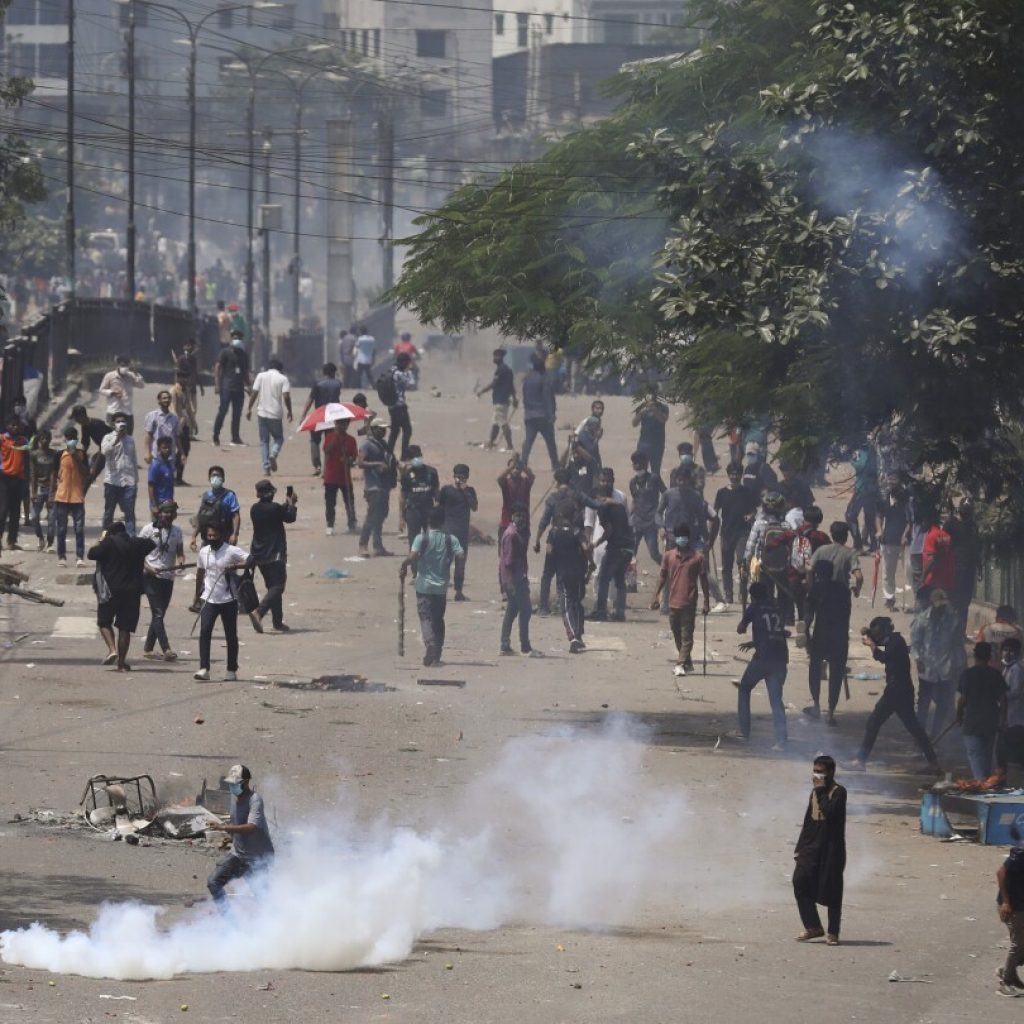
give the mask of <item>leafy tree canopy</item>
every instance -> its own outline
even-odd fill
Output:
[[[1001,0],[821,0],[706,0],[694,12],[706,31],[700,52],[634,66],[613,83],[625,99],[615,115],[556,144],[539,160],[454,193],[442,208],[422,218],[393,299],[449,329],[473,321],[514,335],[581,347],[590,357],[659,370],[671,397],[687,402],[695,417],[715,423],[768,415],[775,423],[788,454],[809,458],[836,445],[853,443],[880,426],[899,424],[917,464],[972,490],[1011,491],[1024,481],[1015,432],[1024,392],[1021,295],[1024,282],[1024,135],[1019,97],[1024,73],[1018,54],[1024,8]]]

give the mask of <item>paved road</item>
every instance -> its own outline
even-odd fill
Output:
[[[356,538],[324,535],[320,483],[310,475],[305,438],[290,438],[281,459],[280,483],[293,482],[300,496],[299,522],[290,532],[289,634],[256,636],[245,627],[239,683],[193,683],[197,649],[182,583],[168,625],[182,659],[176,666],[141,661],[127,678],[100,667],[91,592],[44,555],[22,553],[34,585],[67,599],[62,610],[1,601],[3,729],[2,928],[38,921],[61,930],[89,926],[103,901],[133,899],[167,908],[166,921],[207,920],[184,940],[192,960],[222,966],[233,948],[249,951],[233,971],[142,983],[95,980],[5,965],[0,976],[0,1021],[162,1021],[192,1019],[522,1022],[789,1020],[796,1012],[865,1021],[973,1020],[980,1006],[991,1021],[1016,1019],[1018,1007],[991,994],[1006,937],[992,904],[999,851],[918,836],[916,759],[895,724],[882,735],[877,771],[848,779],[851,808],[844,945],[835,950],[792,943],[799,928],[788,880],[814,752],[853,753],[879,682],[857,680],[837,731],[803,722],[804,664],[796,657],[787,688],[793,749],[773,756],[767,699],[755,694],[755,741],[745,750],[718,740],[734,724],[735,618],[710,619],[708,675],[675,680],[665,620],[643,609],[654,578],[650,563],[624,624],[594,624],[586,656],[569,656],[558,619],[534,619],[534,642],[549,656],[543,662],[499,658],[494,548],[473,547],[465,605],[451,605],[445,667],[424,673],[411,599],[406,658],[395,655],[396,560],[354,561]],[[289,889],[269,895],[242,889],[235,905],[277,900],[260,933],[209,917],[200,902],[213,853],[201,844],[126,846],[77,828],[8,821],[37,807],[72,812],[89,775],[149,772],[169,792],[187,796],[239,759],[253,767],[291,868]],[[495,533],[502,455],[467,446],[486,432],[490,407],[467,396],[475,374],[454,363],[424,375],[444,393],[418,392],[412,402],[415,437],[445,479],[455,461],[468,461],[483,504],[476,525]],[[410,955],[373,969],[320,974],[271,969],[275,954],[311,963],[317,951],[358,940],[401,946],[422,925]],[[206,440],[196,446],[187,477],[197,482],[211,462],[223,462],[245,505],[261,472],[254,446],[212,452]],[[633,437],[628,400],[610,399],[604,457],[625,478]],[[362,694],[288,688],[326,673],[360,673],[377,686]],[[588,400],[563,399],[558,423],[579,423]],[[407,849],[404,829],[435,836],[439,848]],[[418,685],[424,675],[465,682],[463,687]],[[201,411],[204,438],[209,438],[213,407],[208,396]],[[891,970],[932,984],[889,984]],[[841,499],[825,496],[826,521],[840,511]],[[179,495],[187,511],[199,501],[195,486]],[[864,598],[857,603],[855,630],[870,613]],[[351,572],[344,581],[324,577],[329,567]],[[541,468],[536,494],[551,481]]]

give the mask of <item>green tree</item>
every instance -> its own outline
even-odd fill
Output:
[[[708,34],[699,54],[640,65],[618,81],[625,102],[612,118],[553,147],[540,161],[459,193],[425,219],[393,297],[448,328],[471,320],[561,344],[572,338],[594,355],[658,370],[698,418],[721,423],[755,414],[772,417],[789,452],[805,458],[894,421],[904,428],[917,464],[966,487],[994,490],[1022,479],[1020,457],[1008,429],[1020,420],[1024,364],[1020,351],[1023,260],[1020,188],[1024,145],[1018,99],[1024,73],[1017,54],[1024,10],[1003,0],[869,0],[856,4],[825,0],[814,6],[793,0],[708,1],[696,12]],[[627,290],[602,287],[616,260],[566,232],[566,211],[593,214],[585,226],[568,221],[585,238],[621,220],[636,228],[637,252]]]

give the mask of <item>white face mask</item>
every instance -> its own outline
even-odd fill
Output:
[[[67,439],[66,443],[66,447],[68,451],[73,451],[77,449],[78,443],[78,439]]]
[[[424,464],[422,457],[414,457],[411,461],[411,465],[414,467],[420,467]]]
[[[210,478],[210,484],[212,489],[217,490],[224,486],[224,478],[218,475],[215,475]]]

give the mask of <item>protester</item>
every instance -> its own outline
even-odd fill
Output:
[[[614,610],[611,616],[612,621],[624,621],[626,598],[626,570],[634,555],[633,534],[624,500],[616,500],[613,476],[605,468],[602,472],[601,481],[594,494],[599,503],[596,512],[602,528],[600,535],[594,542],[593,548],[603,547],[604,551],[599,570],[595,608],[589,617],[596,622],[609,619],[607,607],[610,585],[614,583],[616,592]]]
[[[549,562],[557,583],[557,592],[569,646],[570,653],[581,653],[585,650],[583,598],[588,577],[589,547],[580,524],[577,503],[564,494],[561,503],[556,507],[546,547],[545,572]]]
[[[223,467],[215,465],[209,468],[208,473],[209,489],[201,496],[199,508],[194,521],[194,530],[190,546],[193,551],[198,550],[200,537],[205,539],[207,527],[214,525],[219,528],[222,538],[229,546],[237,543],[241,523],[240,506],[236,493],[225,485],[225,472]]]
[[[400,493],[400,514],[407,527],[410,548],[415,538],[426,530],[429,513],[434,506],[439,490],[439,478],[435,468],[425,464],[420,447],[416,445],[410,445],[408,451],[410,461],[401,474]]]
[[[759,498],[765,491],[776,491],[778,484],[778,477],[763,458],[761,444],[755,441],[749,441],[744,446],[742,483],[756,494]]]
[[[830,527],[831,543],[823,545],[814,552],[811,561],[812,570],[820,561],[829,561],[833,567],[833,579],[848,586],[852,586],[854,597],[859,596],[863,583],[863,574],[859,568],[858,551],[845,545],[849,535],[849,528],[847,523],[835,520]]]
[[[88,454],[91,445],[95,445],[98,451],[103,440],[110,431],[113,420],[112,416],[110,426],[106,420],[90,417],[84,405],[75,405],[71,411],[71,421],[81,428],[81,448]]]
[[[52,552],[54,543],[54,521],[53,504],[57,486],[57,474],[60,454],[52,448],[52,433],[47,429],[42,429],[36,436],[29,455],[30,465],[30,484],[31,524],[34,528],[39,550]],[[47,511],[47,535],[44,541],[41,523],[41,516],[44,506]]]
[[[7,547],[11,550],[20,550],[19,539],[20,516],[23,499],[29,484],[29,457],[30,439],[21,433],[22,427],[19,417],[13,411],[7,418],[7,428],[0,436],[0,535],[6,530]]]
[[[885,665],[885,687],[867,721],[864,737],[856,758],[848,766],[849,770],[864,771],[881,727],[895,713],[925,756],[930,770],[935,774],[941,773],[934,749],[914,710],[914,691],[911,670],[910,653],[905,640],[894,628],[892,620],[887,617],[875,617],[863,632],[862,641],[870,650],[874,659]]]
[[[1001,605],[996,608],[995,617],[995,622],[982,625],[979,629],[976,638],[978,642],[989,642],[997,649],[1007,638],[1014,638],[1020,641],[1024,641],[1024,634],[1017,620],[1017,614],[1012,605]]]
[[[126,672],[132,669],[127,659],[131,638],[138,624],[144,581],[144,562],[155,546],[153,539],[129,536],[123,521],[112,523],[103,534],[99,542],[89,549],[88,557],[97,563],[95,587],[98,601],[97,624],[109,651],[103,665],[116,664],[117,671]]]
[[[464,551],[463,559],[455,563],[454,578],[454,600],[458,602],[467,600],[464,591],[465,562],[468,557],[470,524],[471,514],[478,510],[478,501],[475,489],[468,484],[470,472],[469,467],[460,463],[453,466],[453,483],[446,485],[440,489],[438,496],[439,507],[444,511],[444,531],[456,537]]]
[[[588,495],[592,493],[596,479],[602,467],[602,460],[599,441],[602,435],[601,420],[596,416],[591,415],[585,419],[571,439],[569,467],[571,484],[582,493]]]
[[[261,457],[264,475],[277,471],[277,458],[284,443],[284,416],[290,424],[293,420],[289,380],[283,372],[283,364],[277,358],[269,360],[267,369],[257,374],[253,382],[246,414],[247,420],[251,420],[254,405],[256,408]]]
[[[161,437],[157,444],[157,456],[150,464],[147,475],[147,482],[150,512],[154,515],[161,504],[174,501],[176,476],[173,458],[173,443],[169,437]]]
[[[130,356],[118,355],[116,361],[116,368],[105,374],[100,383],[99,394],[107,398],[107,424],[112,427],[114,414],[121,413],[126,414],[127,432],[132,435],[134,427],[134,417],[133,410],[135,389],[145,387],[145,381],[141,374],[132,369]]]
[[[511,522],[513,508],[517,506],[530,507],[531,493],[535,477],[533,471],[522,460],[519,455],[514,453],[507,462],[506,469],[498,476],[497,481],[502,498],[502,502],[499,526],[499,538]]]
[[[215,903],[222,907],[225,900],[225,885],[269,864],[274,853],[262,797],[251,789],[251,770],[241,763],[231,766],[224,780],[231,795],[229,823],[211,822],[205,826],[210,830],[224,832],[232,837],[232,851],[220,859],[207,881],[207,887]]]
[[[805,619],[808,636],[808,683],[812,703],[802,711],[815,719],[820,718],[820,694],[823,663],[828,665],[828,710],[827,725],[836,726],[834,715],[845,678],[848,655],[848,640],[852,604],[849,586],[833,578],[833,563],[821,560],[813,569],[813,582],[808,592],[804,606]]]
[[[258,607],[249,613],[256,632],[263,632],[262,619],[270,612],[274,630],[280,632],[290,631],[283,617],[283,595],[287,581],[287,540],[285,526],[296,521],[298,498],[291,487],[284,503],[273,502],[277,490],[269,479],[256,483],[257,500],[249,510],[253,531],[249,560],[259,568],[266,587],[266,592]]]
[[[414,574],[417,608],[425,651],[423,666],[440,665],[446,635],[445,616],[450,573],[453,564],[465,563],[465,552],[457,537],[445,530],[445,511],[440,507],[431,507],[427,515],[427,529],[416,533],[411,542],[411,551],[400,567],[400,578],[403,584],[410,566]]]
[[[112,422],[113,429],[104,437],[100,450],[103,456],[104,492],[104,509],[101,528],[108,531],[114,519],[115,510],[120,509],[128,534],[133,537],[136,532],[136,507],[138,488],[138,466],[136,444],[128,429],[128,417],[126,413],[120,412],[114,415]]]
[[[495,368],[494,375],[490,383],[476,391],[478,397],[491,392],[493,415],[489,438],[484,448],[492,451],[500,432],[503,437],[504,451],[512,451],[514,447],[512,440],[510,424],[510,405],[513,411],[518,409],[518,399],[516,395],[513,370],[505,363],[506,350],[502,348],[493,350],[492,357]]]
[[[66,543],[68,518],[71,517],[75,536],[77,568],[86,568],[84,534],[85,514],[84,505],[89,471],[85,452],[79,448],[78,429],[69,425],[63,429],[65,448],[59,459],[53,509],[57,543],[58,567],[67,567]]]
[[[782,460],[779,464],[783,479],[778,482],[776,490],[783,498],[786,511],[794,508],[805,509],[809,508],[815,504],[812,490],[798,472],[795,465],[790,460]]]
[[[191,439],[196,440],[199,436],[198,424],[196,413],[198,396],[206,395],[199,373],[198,352],[196,340],[190,337],[184,342],[183,355],[175,360],[176,381],[184,390],[186,415],[184,421],[187,426]],[[183,415],[179,410],[178,415]]]
[[[785,708],[782,693],[787,674],[788,658],[787,632],[779,609],[772,599],[770,591],[762,581],[750,585],[750,603],[743,613],[736,632],[742,635],[752,626],[753,643],[741,645],[741,649],[753,649],[753,655],[740,680],[738,695],[738,738],[745,742],[749,740],[751,727],[750,694],[759,682],[764,680],[771,708],[775,741],[772,750],[778,752],[785,749],[787,742],[787,730]]]
[[[896,579],[899,560],[909,540],[910,522],[909,496],[895,473],[886,478],[886,492],[878,507],[878,518],[881,530],[881,559],[883,594],[886,610],[896,611]]]
[[[323,432],[323,460],[322,481],[324,489],[326,536],[334,536],[337,496],[341,493],[346,514],[348,533],[355,533],[358,529],[352,475],[352,468],[358,460],[358,448],[354,437],[349,434],[349,419],[336,420],[332,428]],[[313,434],[318,438],[321,434]]]
[[[544,499],[544,503],[535,538],[534,552],[539,555],[544,534],[552,525],[557,511],[567,501],[575,511],[571,520],[576,528],[583,529],[583,506],[578,493],[569,484],[569,471],[564,467],[560,467],[554,474],[553,488]],[[546,552],[541,577],[537,615],[546,616],[551,615],[550,600],[550,590],[556,574],[555,564]]]
[[[1024,995],[1024,984],[1019,973],[1019,968],[1024,961],[1024,853],[1019,828],[1015,822],[1009,830],[1014,845],[996,873],[998,887],[997,902],[999,919],[1008,927],[1010,942],[1004,966],[998,969],[999,985],[997,989],[998,994],[1014,998]]]
[[[239,646],[237,630],[238,605],[234,588],[234,571],[249,564],[249,552],[225,541],[224,531],[219,525],[210,525],[205,530],[205,543],[199,553],[197,563],[197,589],[201,590],[200,629],[199,651],[200,655],[200,667],[193,677],[196,681],[208,681],[210,677],[211,653],[213,631],[219,617],[222,624],[227,650],[225,681],[237,680]]]
[[[596,501],[589,493],[573,487],[577,502],[583,507],[583,521],[585,533],[595,567],[599,573],[605,554],[605,546],[599,544],[604,532],[607,516],[604,521],[598,516],[598,509],[606,502],[603,496]],[[596,490],[610,488],[610,494],[614,501],[625,510],[628,508],[626,496],[623,491],[615,487],[615,479],[614,470],[609,466],[604,466],[598,476]]]
[[[813,556],[816,551],[830,542],[830,537],[820,530],[823,514],[820,508],[812,504],[804,512],[803,521],[796,527],[791,543],[790,567],[787,576],[787,585],[795,600],[797,620],[802,620],[807,617],[805,608],[807,595],[813,583]],[[832,579],[831,562],[828,577]]]
[[[140,530],[139,537],[153,542],[154,546],[146,557],[144,565],[143,591],[149,603],[151,618],[144,645],[144,656],[149,657],[161,657],[168,662],[177,660],[178,655],[171,647],[166,631],[165,616],[173,594],[175,570],[184,565],[184,544],[182,532],[175,522],[178,507],[172,499],[161,502],[155,511],[153,520]],[[158,643],[162,655],[154,653]]]
[[[717,492],[714,503],[714,509],[720,522],[721,552],[721,572],[725,605],[734,604],[733,570],[734,564],[740,577],[740,588],[744,606],[746,585],[744,564],[746,544],[758,506],[757,495],[749,488],[742,486],[742,465],[732,461],[726,468],[728,484]]]
[[[863,444],[855,451],[851,459],[854,472],[853,496],[846,509],[845,518],[853,538],[853,548],[859,552],[865,547],[872,552],[877,549],[876,524],[879,499],[878,470],[877,458],[871,444]],[[860,513],[863,513],[864,529],[862,534],[859,524]]]
[[[943,588],[934,588],[930,593],[926,602],[914,618],[911,628],[911,645],[915,655],[918,678],[918,693],[917,716],[922,726],[933,738],[938,737],[953,718],[956,682],[963,668],[963,628]],[[933,704],[935,711],[929,731],[929,714]]]
[[[529,628],[532,609],[528,573],[529,509],[519,505],[512,511],[512,521],[500,539],[499,580],[507,601],[501,629],[500,655],[511,655],[515,653],[511,645],[512,627],[518,617],[520,649],[523,654],[534,657],[542,657],[542,652],[531,647]]]
[[[559,456],[554,434],[556,407],[554,383],[546,368],[544,358],[535,354],[531,359],[531,369],[525,376],[522,386],[522,396],[525,434],[522,452],[522,463],[528,466],[530,453],[538,433],[542,437],[546,445],[552,472],[559,467]]]
[[[990,644],[982,642],[974,646],[974,665],[963,672],[959,681],[956,720],[961,727],[965,750],[974,780],[986,780],[992,775],[993,756],[996,737],[1002,722],[1006,720],[1007,700],[1007,687],[1002,673],[990,664],[993,652]]]
[[[339,361],[341,368],[343,388],[350,389],[360,386],[356,376],[355,366],[357,337],[353,327],[339,333]]]
[[[928,588],[940,588],[948,594],[956,584],[956,563],[951,536],[940,526],[938,514],[934,510],[928,509],[921,516],[925,528],[922,549],[922,589],[925,593],[918,592],[918,598],[927,597]]]
[[[390,419],[390,428],[388,438],[388,449],[393,455],[400,433],[402,440],[400,451],[400,462],[406,462],[410,459],[409,446],[412,434],[412,427],[406,396],[407,390],[416,386],[415,376],[411,368],[411,357],[406,353],[400,353],[395,358],[395,363],[384,380],[391,383],[386,395],[382,389],[383,385],[378,382],[378,395],[388,408]]]
[[[692,548],[689,526],[685,523],[678,523],[673,530],[673,543],[666,550],[662,560],[658,583],[651,604],[651,610],[657,610],[661,604],[663,591],[669,610],[669,622],[677,652],[677,658],[674,674],[680,677],[693,670],[692,651],[697,609],[698,581],[703,593],[703,615],[708,615],[710,610],[709,587],[704,555]]]
[[[795,867],[793,878],[794,893],[804,930],[796,938],[803,943],[826,935],[826,945],[839,945],[843,892],[843,878],[846,862],[845,832],[847,796],[845,788],[835,782],[836,763],[829,755],[819,755],[814,759],[812,773],[812,789],[800,834],[794,852]],[[827,908],[828,934],[823,930],[817,908],[819,904]]]
[[[974,514],[974,502],[969,498],[963,498],[960,503],[956,513],[945,522],[944,529],[951,539],[954,562],[954,579],[949,594],[953,607],[962,622],[966,624],[969,610],[981,572],[981,543]]]
[[[669,417],[669,406],[659,399],[657,384],[653,384],[646,395],[636,408],[632,420],[633,427],[640,429],[636,450],[647,456],[653,476],[660,479],[666,441],[666,424]]]
[[[330,404],[339,402],[343,384],[337,379],[337,368],[334,363],[328,362],[322,366],[322,377],[314,383],[298,421],[302,423],[312,409],[318,409]],[[315,476],[319,476],[321,472],[321,432],[310,431],[310,454]]]
[[[1001,642],[1001,666],[1005,687],[1006,713],[1004,722],[1000,724],[996,747],[996,759],[1000,774],[1006,779],[1009,762],[1024,766],[1024,666],[1021,662],[1022,643],[1019,637],[1008,637]]]
[[[364,496],[366,503],[366,512],[359,540],[359,556],[369,557],[369,545],[372,539],[375,556],[389,556],[393,554],[384,548],[382,537],[383,526],[389,511],[390,492],[397,485],[397,466],[394,456],[384,442],[387,427],[380,418],[370,420],[368,437],[360,447],[358,463],[364,474]]]
[[[185,486],[184,471],[191,453],[192,441],[197,432],[194,426],[196,419],[196,413],[183,379],[178,377],[171,389],[171,411],[178,417],[180,426],[177,441],[177,456],[175,460],[175,482]]]
[[[148,465],[157,455],[157,442],[162,438],[170,439],[173,446],[175,463],[180,460],[180,434],[182,423],[178,416],[171,411],[172,398],[170,390],[163,389],[157,394],[158,408],[147,413],[144,423],[146,437],[145,446],[145,460]]]
[[[361,325],[356,329],[355,356],[354,369],[356,377],[355,386],[362,388],[369,388],[373,385],[372,376],[372,369],[376,354],[376,340],[368,331],[366,325]]]
[[[699,424],[695,427],[694,434],[695,439],[694,444],[699,446],[704,470],[708,473],[713,474],[719,472],[720,466],[714,446],[713,426],[705,424]]]
[[[214,391],[219,397],[219,407],[214,423],[212,440],[215,446],[220,445],[220,434],[229,409],[231,413],[231,444],[237,446],[245,445],[239,432],[245,397],[250,381],[249,358],[243,344],[243,331],[233,330],[230,336],[230,344],[222,345],[214,371]]]
[[[634,475],[629,484],[629,488],[632,504],[629,519],[633,534],[633,549],[639,554],[641,543],[645,543],[651,559],[660,565],[661,557],[659,546],[657,520],[657,511],[661,497],[666,489],[661,478],[650,471],[648,454],[637,449],[632,455],[631,459]]]

